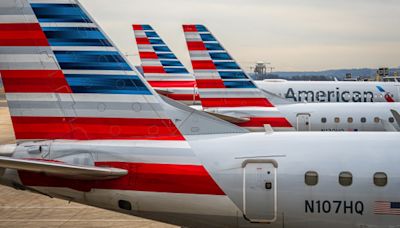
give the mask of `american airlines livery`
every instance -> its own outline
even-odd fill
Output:
[[[275,80],[265,80],[263,81],[256,81],[257,86],[263,89],[273,93],[281,97],[294,102],[352,102],[358,103],[363,102],[400,102],[400,83],[396,82],[365,82],[343,81],[297,81]]]
[[[196,91],[196,84],[193,76],[177,58],[150,25],[135,24],[133,27],[137,45],[138,45],[139,55],[142,62],[142,66],[145,78],[152,87],[161,94],[173,99],[189,105],[200,105],[198,93]]]
[[[36,193],[186,227],[238,227],[309,228],[398,227],[400,202],[399,132],[368,133],[362,132],[297,132],[251,133],[242,128],[158,95],[132,66],[76,0],[1,0],[0,5],[0,69],[18,144],[0,146],[0,183],[21,190],[29,190]],[[197,33],[202,27],[188,26],[185,31]]]
[[[332,104],[317,103],[289,104],[267,91],[263,91],[256,86],[251,79],[239,65],[228,53],[225,49],[209,31],[204,25],[184,25],[183,27],[200,96],[203,109],[211,113],[215,113],[228,120],[253,131],[263,131],[265,125],[270,125],[274,130],[323,131],[388,131],[399,130],[399,125],[395,121],[392,112],[400,112],[399,103],[361,103],[357,104],[339,103]]]

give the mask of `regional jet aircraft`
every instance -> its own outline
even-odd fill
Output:
[[[0,183],[21,190],[29,190],[36,193],[186,227],[267,227],[278,228],[395,227],[400,224],[399,161],[399,134],[394,132],[372,133],[337,132],[331,133],[306,132],[250,133],[244,129],[168,99],[163,100],[131,65],[78,2],[74,0],[1,0],[0,5],[0,71],[3,81],[18,144],[1,146],[0,152]]]
[[[313,104],[303,104],[291,103],[266,91],[262,91],[254,85],[252,81],[207,29],[201,25],[196,25],[203,30],[197,33],[193,32],[186,33],[188,41],[187,41],[200,93],[200,97],[196,94],[194,78],[178,59],[153,28],[149,25],[134,24],[133,27],[145,78],[158,92],[178,101],[188,104],[194,103],[186,98],[195,97],[202,101],[203,110],[213,114],[221,118],[253,131],[265,131],[264,125],[270,125],[274,130],[283,131],[293,130],[306,131],[392,131],[400,129],[392,114],[391,110],[398,112],[400,108],[397,103],[380,103],[348,104],[344,103],[332,104],[317,103]]]

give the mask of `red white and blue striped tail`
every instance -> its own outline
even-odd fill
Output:
[[[240,126],[255,130],[263,129],[264,125],[268,124],[275,129],[284,130],[292,130],[294,129],[289,122],[267,98],[265,94],[258,88],[252,80],[205,26],[201,25],[183,25],[187,45],[190,55],[192,65],[199,92],[202,105],[205,109],[216,109],[220,110],[236,108],[241,109],[253,110],[256,115],[242,116],[251,119],[247,122],[238,124]]]
[[[194,77],[179,60],[153,28],[149,25],[145,24],[134,24],[133,28],[145,78],[154,89],[166,96],[178,101],[189,105],[200,104],[199,97],[196,91],[196,85]]]
[[[172,120],[183,118],[185,114],[180,111],[171,112],[171,105],[164,102],[145,81],[141,75],[134,69],[92,18],[76,0],[2,0],[0,4],[0,70],[17,140],[55,139],[76,140],[161,140],[184,141],[183,132],[179,130]],[[191,127],[180,125],[183,131]],[[167,104],[169,112],[165,111]],[[201,127],[197,132],[203,132]]]

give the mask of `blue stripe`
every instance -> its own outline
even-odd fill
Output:
[[[112,94],[132,94],[151,95],[151,93],[146,87],[139,77],[134,75],[96,75],[74,74],[66,74],[65,76],[68,83],[74,93],[89,93]]]
[[[256,88],[256,86],[250,81],[223,81],[224,84],[226,88]]]
[[[171,68],[165,67],[164,69],[166,73],[177,74],[185,74],[189,73],[186,68]]]
[[[209,34],[200,34],[202,41],[217,41],[214,37],[213,35]]]
[[[171,50],[166,46],[153,46],[153,48],[155,51],[156,52],[171,52]]]
[[[182,63],[178,60],[174,61],[166,60],[162,60],[160,61],[163,66],[181,66],[183,67]]]
[[[381,92],[385,92],[385,90],[380,86],[376,86],[380,93]]]
[[[159,37],[156,32],[145,32],[146,36],[150,38],[159,38]]]
[[[229,71],[219,71],[219,74],[222,79],[245,79],[249,78],[245,75],[245,73],[241,71],[233,71],[235,72]]]
[[[40,23],[41,22],[86,22],[90,23],[92,22],[86,14],[80,8],[77,4],[56,4],[36,3],[32,3],[31,5],[34,12]]]
[[[146,24],[147,25],[142,25],[143,30],[153,30],[153,29],[150,25]]]
[[[205,43],[205,45],[206,49],[210,51],[219,50],[224,50],[224,48],[218,43]]]
[[[218,70],[219,69],[223,70],[226,69],[235,69],[239,70],[241,68],[234,62],[214,62],[214,64]]]
[[[92,28],[70,27],[42,27],[43,30],[51,46],[112,46],[110,42],[106,38],[97,28]]]
[[[154,45],[159,44],[166,44],[162,41],[164,40],[158,39],[149,39],[150,44]]]
[[[176,59],[177,61],[177,58],[174,54],[170,53],[156,53],[159,59],[169,59],[173,60],[171,59]]]
[[[205,26],[201,25],[195,25],[196,28],[198,32],[208,32],[208,31]]]
[[[211,58],[211,59],[216,60],[233,60],[228,53],[209,53]]]
[[[120,55],[118,52],[102,51],[54,51],[57,59],[62,69],[71,69],[94,70],[128,70],[128,71],[132,70],[131,68]]]

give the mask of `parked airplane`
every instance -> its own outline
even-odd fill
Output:
[[[137,71],[131,66],[121,53],[76,0],[1,0],[0,5],[0,71],[3,80],[16,137],[21,142],[15,145],[3,145],[0,150],[1,184],[54,197],[187,227],[284,227],[289,228],[346,227],[395,227],[400,223],[399,210],[399,152],[399,133],[315,133],[287,132],[267,134],[263,133],[249,133],[244,129],[167,99],[162,100]],[[197,25],[185,28],[197,33]]]
[[[168,97],[189,105],[200,105],[198,93],[196,91],[196,86],[195,79],[178,59],[150,25],[145,25],[135,24],[133,26],[135,37],[139,52],[140,60],[141,58],[144,76],[151,86],[160,93]]]
[[[257,86],[262,89],[266,90],[291,101],[296,102],[358,102],[356,103],[365,102],[400,102],[400,83],[396,82],[377,82],[331,81],[297,81],[275,80],[265,80],[263,81],[255,81]]]
[[[360,104],[348,103],[323,104],[325,103],[289,104],[281,99],[277,99],[267,91],[260,90],[245,72],[210,32],[205,26],[196,25],[196,32],[190,30],[194,25],[184,26],[185,35],[198,88],[202,105],[204,110],[213,113],[233,119],[238,118],[237,125],[256,131],[264,131],[264,125],[269,125],[276,130],[321,131],[380,131],[400,129],[398,124],[393,125],[395,119],[390,110],[400,111],[399,103],[364,103]]]

